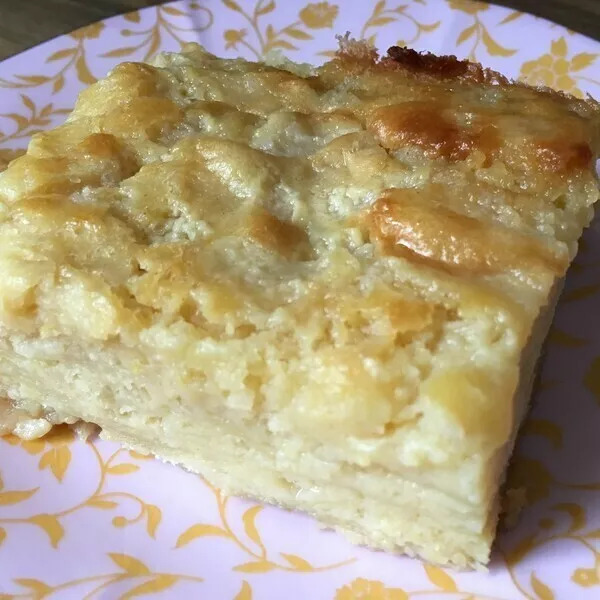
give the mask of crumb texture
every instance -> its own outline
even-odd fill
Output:
[[[338,57],[313,71],[217,58],[196,45],[158,58],[153,65],[125,63],[83,93],[64,126],[34,136],[28,151],[0,175],[0,392],[11,400],[0,416],[4,428],[41,436],[51,423],[83,419],[120,433],[135,445],[134,432],[146,429],[164,443],[158,453],[203,471],[229,469],[199,449],[199,432],[209,440],[211,430],[193,423],[210,423],[237,461],[240,443],[274,479],[262,489],[229,487],[310,510],[310,502],[294,502],[288,492],[326,483],[323,499],[351,489],[366,505],[333,524],[356,531],[368,542],[379,512],[390,511],[386,493],[413,519],[434,523],[434,514],[412,515],[410,505],[429,489],[459,524],[467,506],[474,516],[460,525],[460,542],[446,555],[415,533],[373,536],[375,546],[410,548],[440,562],[469,563],[487,560],[498,481],[525,403],[535,357],[545,333],[533,328],[540,315],[553,312],[552,291],[563,277],[598,196],[594,164],[598,143],[599,110],[596,104],[517,84],[470,63],[392,48],[382,60],[363,45],[344,40]],[[403,496],[368,476],[403,480]],[[142,436],[137,445],[155,447]]]

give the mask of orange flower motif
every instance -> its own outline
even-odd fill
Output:
[[[74,432],[66,425],[55,426],[48,434],[41,438],[32,440],[22,440],[13,435],[8,435],[3,438],[6,442],[12,445],[20,445],[25,451],[31,455],[36,455],[41,454],[39,465],[39,469],[42,470],[49,468],[58,481],[62,481],[71,461],[71,452],[68,446],[74,439]]]
[[[408,596],[404,591],[398,588],[387,588],[379,581],[368,580],[361,578],[357,578],[349,584],[337,590],[335,600],[407,600]]]
[[[561,90],[580,97],[584,96],[577,86],[577,82],[572,73],[580,70],[593,63],[597,55],[584,53],[575,55],[570,61],[567,57],[568,51],[567,43],[564,36],[552,42],[550,51],[537,59],[525,62],[521,69],[520,77],[529,84],[545,86]]]
[[[104,23],[98,22],[78,29],[74,31],[70,34],[72,38],[80,40],[86,38],[89,39],[94,39],[98,38],[100,34],[105,27]]]
[[[247,33],[245,29],[237,30],[230,29],[225,31],[223,35],[226,42],[225,49],[235,48],[238,43],[243,41]]]
[[[489,8],[489,3],[485,2],[479,2],[472,0],[448,0],[449,7],[455,10],[459,10],[469,14],[474,15],[478,12],[484,11]]]
[[[590,587],[600,585],[600,579],[599,574],[597,570],[593,568],[583,569],[585,568],[579,568],[574,571],[571,578],[574,582],[583,587]]]
[[[330,28],[332,27],[338,14],[338,7],[327,2],[321,2],[313,4],[309,4],[299,12],[299,16],[302,22],[308,27],[313,29]]]

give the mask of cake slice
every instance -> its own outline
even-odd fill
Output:
[[[364,44],[343,40],[338,56],[318,69],[286,62],[277,65],[216,58],[197,45],[158,58],[154,65],[125,63],[83,93],[67,122],[56,130],[35,135],[27,152],[0,175],[0,386],[3,429],[29,439],[44,434],[54,424],[82,420],[100,425],[104,436],[198,472],[226,491],[309,512],[325,524],[348,533],[354,541],[462,567],[487,563],[496,526],[500,485],[530,395],[535,365],[568,267],[598,195],[595,166],[599,105],[512,82],[475,64],[394,47],[382,58]]]

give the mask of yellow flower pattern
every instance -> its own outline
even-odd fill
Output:
[[[19,110],[23,112],[0,113],[0,118],[4,118],[9,124],[10,129],[0,130],[0,144],[13,142],[19,140],[29,139],[33,135],[38,132],[51,125],[55,117],[67,115],[71,111],[63,108],[56,108],[52,102],[46,104],[39,108],[35,103],[30,96],[20,92],[20,103]],[[6,152],[7,157],[15,158]]]
[[[422,35],[435,31],[441,24],[440,20],[430,23],[422,22],[413,16],[410,10],[410,5],[403,4],[395,6],[388,6],[387,0],[379,0],[374,6],[371,14],[361,27],[359,38],[367,40],[371,45],[376,46],[377,42],[376,40],[377,32],[380,27],[401,21],[414,29],[414,33],[396,41],[396,45],[403,46],[414,44]]]
[[[587,587],[600,586],[600,565],[598,565],[593,568],[579,568],[575,570],[572,576],[572,580],[580,586]]]
[[[0,513],[0,526],[5,525],[0,530],[0,546],[7,537],[6,526],[17,525],[34,525],[42,529],[47,534],[51,546],[57,548],[65,533],[63,523],[65,518],[83,509],[91,508],[105,510],[119,509],[121,504],[127,501],[139,509],[136,516],[128,518],[119,514],[112,519],[112,525],[118,529],[143,521],[148,535],[153,538],[162,519],[162,512],[159,507],[145,502],[135,495],[127,492],[113,492],[107,489],[109,476],[126,475],[137,472],[139,468],[138,464],[127,462],[114,462],[123,455],[124,450],[116,450],[106,461],[96,448],[92,445],[93,454],[99,468],[99,478],[96,486],[88,496],[65,509],[54,512],[16,518],[3,518]],[[43,438],[30,441],[22,441],[12,436],[5,436],[3,441],[10,445],[22,447],[25,452],[31,455],[41,455],[38,465],[39,470],[49,469],[58,482],[62,483],[73,456],[69,446],[74,440],[73,432],[65,425],[54,429]],[[38,489],[21,492],[5,492],[4,498],[0,493],[0,506],[21,502],[30,498]],[[131,458],[142,460],[146,457],[130,451]]]
[[[50,431],[47,435],[42,438],[29,441],[23,441],[13,436],[5,436],[5,441],[12,445],[20,445],[25,451],[31,455],[40,455],[39,466],[39,470],[49,469],[57,480],[61,482],[70,464],[72,455],[69,446],[74,439],[74,435],[72,430],[66,426],[59,426]]]
[[[599,471],[557,468],[584,426],[564,422],[545,406],[554,406],[562,393],[568,398],[580,383],[588,390],[580,419],[597,423],[600,393],[600,343],[588,329],[573,329],[564,319],[550,332],[547,363],[537,387],[538,405],[525,426],[507,482],[508,513],[520,507],[535,528],[515,528],[500,536],[499,557],[493,567],[506,575],[507,583],[497,590],[441,568],[397,558],[400,569],[390,578],[359,549],[344,545],[326,556],[317,545],[293,544],[294,538],[273,533],[272,522],[287,523],[286,518],[256,504],[243,504],[189,474],[183,487],[201,494],[202,512],[183,521],[174,505],[137,480],[159,468],[143,456],[100,442],[82,443],[66,428],[57,428],[44,439],[24,442],[10,436],[0,441],[0,564],[26,538],[36,539],[36,552],[72,558],[73,540],[86,535],[89,523],[100,523],[115,547],[102,546],[93,564],[81,564],[79,570],[49,575],[31,563],[8,577],[0,565],[0,600],[75,597],[227,597],[248,600],[259,597],[257,582],[282,577],[293,597],[295,577],[305,577],[330,600],[403,600],[442,596],[459,600],[546,600],[577,596],[578,592],[600,593],[600,524],[595,507],[600,496]],[[0,110],[0,170],[20,154],[30,136],[59,122],[68,113],[76,92],[121,60],[151,60],[161,49],[177,50],[183,43],[205,35],[210,51],[257,59],[274,50],[307,62],[332,54],[334,34],[349,31],[379,47],[398,43],[438,49],[440,37],[447,37],[449,23],[457,35],[443,49],[460,56],[474,58],[533,84],[557,88],[576,95],[600,93],[597,46],[576,35],[517,12],[495,8],[492,3],[467,0],[366,0],[362,2],[287,0],[184,0],[122,15],[109,28],[103,23],[91,24],[52,42],[44,53],[0,74],[3,101]],[[600,281],[596,279],[598,246],[592,231],[583,243],[561,306],[570,315],[598,300]],[[567,547],[574,560],[560,570],[567,574],[559,581],[538,560],[548,548]],[[209,550],[230,561],[217,573],[197,560],[198,553]],[[582,383],[563,372],[561,357],[574,355],[583,366]],[[511,31],[512,24],[537,28],[539,40],[525,46]],[[215,595],[226,572],[230,596]],[[16,477],[14,463],[29,476]],[[175,567],[165,558],[170,552],[177,562]],[[122,540],[136,540],[123,549]],[[179,471],[163,474],[167,480]],[[409,568],[412,580],[402,576]]]
[[[316,4],[307,4],[299,13],[300,21],[307,27],[313,29],[332,28],[339,11],[338,6],[330,4],[327,2],[321,2]]]
[[[294,554],[280,553],[283,561],[279,562],[270,558],[257,525],[257,517],[264,508],[258,504],[249,508],[242,515],[243,530],[247,538],[251,540],[252,544],[246,544],[230,524],[227,509],[228,498],[221,491],[205,481],[205,485],[209,487],[215,496],[220,521],[218,525],[201,523],[193,525],[179,535],[175,548],[182,548],[199,538],[215,536],[229,539],[241,550],[246,554],[249,560],[232,568],[236,571],[246,573],[264,573],[275,570],[304,573],[323,571],[332,569],[352,563],[355,559],[349,559],[325,566],[314,566],[305,558]]]
[[[470,24],[461,31],[457,38],[456,43],[457,47],[460,47],[468,42],[472,45],[467,57],[473,61],[482,60],[479,54],[480,49],[483,47],[490,56],[511,57],[518,51],[504,46],[495,39],[490,32],[489,28],[482,19],[481,13],[484,13],[490,9],[490,4],[482,2],[477,2],[473,0],[447,0],[450,7],[458,11],[460,11],[472,17]],[[515,19],[510,15],[498,23],[502,25]]]
[[[315,38],[309,30],[329,29],[333,28],[339,11],[338,6],[327,2],[306,5],[299,12],[296,20],[282,27],[275,27],[273,23],[267,21],[277,7],[275,0],[258,0],[251,11],[245,10],[236,0],[222,0],[224,7],[242,16],[250,28],[232,29],[226,30],[223,35],[226,50],[234,50],[245,49],[249,50],[253,57],[259,60],[273,50],[298,50],[297,42],[302,41],[309,41]],[[250,31],[253,39],[247,39]]]
[[[580,81],[587,81],[600,85],[600,82],[585,77],[579,73],[592,65],[597,60],[598,54],[584,52],[575,54],[570,58],[566,39],[564,36],[552,41],[549,52],[536,59],[525,62],[522,66],[520,76],[523,80],[532,85],[550,87],[580,97],[584,95],[579,86]]]
[[[408,600],[408,595],[402,589],[396,588],[386,588],[382,582],[368,580],[361,578],[357,578],[350,583],[337,590],[334,600]]]
[[[490,5],[486,2],[480,2],[473,0],[448,0],[448,3],[451,9],[462,11],[468,14],[473,15],[479,12],[484,11],[488,9]]]
[[[195,25],[192,27],[180,24],[181,18],[189,15],[183,10],[173,6],[159,6],[153,9],[154,17],[148,26],[141,24],[142,19],[140,11],[136,11],[123,15],[128,24],[120,33],[125,38],[132,40],[131,44],[115,48],[100,55],[101,57],[122,60],[126,57],[135,56],[140,60],[146,61],[151,59],[161,50],[166,39],[174,41],[178,46],[184,45],[185,41],[183,36],[204,31],[210,28],[213,22],[213,15],[210,10],[196,2],[192,2],[187,6],[194,17]],[[141,28],[131,29],[139,25]]]
[[[99,22],[80,28],[74,31],[69,35],[76,40],[87,39],[97,39],[100,35],[100,33],[104,30],[105,26],[103,22]]]
[[[96,79],[89,68],[85,53],[85,41],[98,38],[106,26],[101,22],[77,29],[64,39],[66,40],[70,38],[76,42],[74,46],[62,47],[46,57],[45,63],[54,65],[56,63],[63,65],[52,75],[44,74],[30,74],[16,75],[15,79],[11,81],[0,77],[0,88],[10,88],[25,89],[36,88],[43,85],[52,84],[52,93],[56,94],[64,88],[67,74],[73,69],[80,82],[87,85],[94,83]]]
[[[119,598],[125,600],[136,597],[168,591],[177,593],[177,583],[201,583],[203,578],[183,574],[155,572],[140,560],[127,554],[117,553],[108,553],[107,557],[116,569],[114,572],[71,580],[55,585],[51,585],[39,579],[29,578],[15,578],[14,583],[22,589],[12,594],[0,594],[0,600],[15,600],[19,599],[40,600],[52,596],[58,598],[57,594],[68,593],[70,598],[79,590],[86,589],[90,590],[84,598],[98,597],[101,592],[108,593],[119,584],[126,583],[128,588]]]

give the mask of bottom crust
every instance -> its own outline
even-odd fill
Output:
[[[387,475],[355,473],[357,485],[352,486],[352,475],[341,472],[327,480],[303,478],[296,473],[283,473],[266,452],[248,459],[251,449],[241,446],[233,439],[219,439],[218,452],[214,452],[215,443],[208,439],[206,445],[214,448],[204,452],[199,446],[191,451],[166,446],[148,439],[141,439],[136,431],[110,426],[102,429],[101,438],[117,441],[129,448],[145,454],[153,454],[163,461],[181,466],[204,477],[226,494],[252,498],[288,509],[300,510],[317,518],[324,526],[342,532],[351,542],[373,548],[421,557],[438,564],[451,564],[462,568],[478,566],[487,562],[496,522],[489,521],[483,532],[465,530],[465,523],[477,530],[481,514],[474,519],[467,506],[461,506],[436,490],[428,489],[396,475],[391,483]],[[388,499],[391,494],[395,495],[392,502]]]

